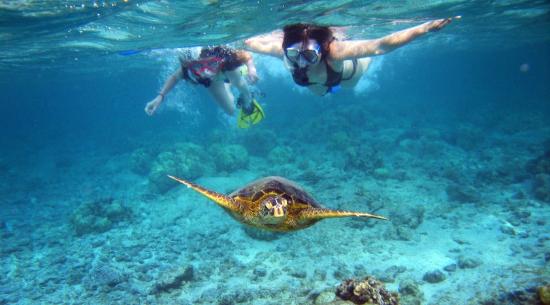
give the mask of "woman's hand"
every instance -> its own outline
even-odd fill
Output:
[[[426,30],[426,32],[438,31],[450,23],[452,23],[451,22],[453,18],[446,18],[444,19],[440,19],[434,20],[425,24]]]
[[[157,97],[148,103],[147,104],[144,110],[148,114],[146,115],[152,116],[155,112],[156,110],[159,106],[163,99],[163,95],[159,94]]]

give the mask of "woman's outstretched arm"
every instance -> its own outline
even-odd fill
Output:
[[[176,84],[182,76],[182,69],[181,67],[167,79],[163,87],[155,98],[147,104],[144,110],[149,116],[153,115],[156,110],[160,105],[164,99],[165,95],[169,93]]]
[[[245,45],[247,50],[254,52],[277,57],[282,58],[284,54],[282,48],[283,36],[283,32],[279,30],[266,34],[255,36],[245,40]]]
[[[451,22],[453,18],[447,18],[430,21],[417,26],[396,32],[378,39],[366,40],[333,41],[330,46],[330,58],[334,60],[341,60],[359,58],[371,56],[382,55],[402,46],[427,33],[430,32],[439,30]]]

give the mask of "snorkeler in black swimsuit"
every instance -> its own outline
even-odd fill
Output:
[[[326,79],[323,84],[326,88],[325,94],[335,92],[335,88],[339,88],[341,81],[349,80],[353,78],[357,69],[357,60],[354,58],[352,63],[353,67],[351,72],[348,77],[343,78],[343,67],[341,71],[336,71],[327,60],[327,56],[330,45],[335,39],[332,35],[328,28],[317,27],[306,25],[292,25],[284,28],[285,37],[283,41],[284,59],[290,67],[293,79],[295,83],[301,86],[311,86],[319,83],[310,81],[308,74],[310,65],[324,64],[326,73]]]
[[[310,24],[293,24],[284,27],[282,32],[278,31],[250,38],[245,41],[246,46],[252,51],[282,58],[291,73],[295,83],[301,86],[306,86],[315,93],[321,95],[335,92],[341,86],[350,88],[355,86],[361,77],[367,70],[371,62],[371,57],[384,54],[404,45],[429,32],[439,30],[451,22],[453,18],[447,18],[430,21],[417,26],[396,32],[378,39],[362,40],[337,40],[333,33],[333,29],[329,27]]]

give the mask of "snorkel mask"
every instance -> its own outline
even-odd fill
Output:
[[[315,64],[319,62],[321,58],[321,48],[319,44],[313,40],[309,39],[308,43],[302,42],[294,44],[285,49],[285,55],[287,59],[299,67],[303,68],[309,65]]]
[[[217,75],[221,69],[223,63],[223,59],[219,57],[208,57],[210,58],[201,59],[192,61],[187,64],[187,74],[193,81],[201,83],[200,82],[201,79],[210,79]]]

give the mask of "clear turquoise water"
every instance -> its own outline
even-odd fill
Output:
[[[6,1],[0,4],[0,86],[1,92],[0,187],[0,304],[315,304],[323,292],[331,295],[340,281],[372,275],[385,281],[387,289],[398,292],[411,279],[423,294],[414,296],[402,292],[402,304],[463,304],[536,304],[536,287],[549,283],[550,160],[550,81],[549,4],[545,1],[508,1],[490,2],[442,1],[391,3],[376,1],[366,5],[359,1],[194,1],[64,2],[52,5],[49,1]],[[280,61],[256,55],[260,80],[256,89],[266,95],[260,99],[268,117],[250,130],[238,130],[201,89],[179,83],[157,115],[148,118],[142,110],[177,64],[177,49],[207,44],[230,43],[298,21],[346,26],[351,39],[375,38],[431,19],[460,15],[462,19],[385,56],[375,58],[372,68],[357,88],[320,99],[295,86]],[[375,212],[390,217],[390,222],[364,222],[350,219],[326,220],[295,234],[259,236],[246,230],[215,205],[182,187],[165,183],[157,174],[187,173],[189,179],[226,194],[255,179],[276,174],[296,181],[327,207]],[[108,218],[108,224],[82,226],[81,216]],[[425,273],[440,270],[446,278],[437,284],[424,280]],[[176,275],[183,275],[184,281],[167,290],[157,288]],[[232,158],[231,149],[245,150],[245,158]],[[470,260],[480,264],[473,268],[455,266]],[[175,163],[163,163],[162,154],[174,157]]]

